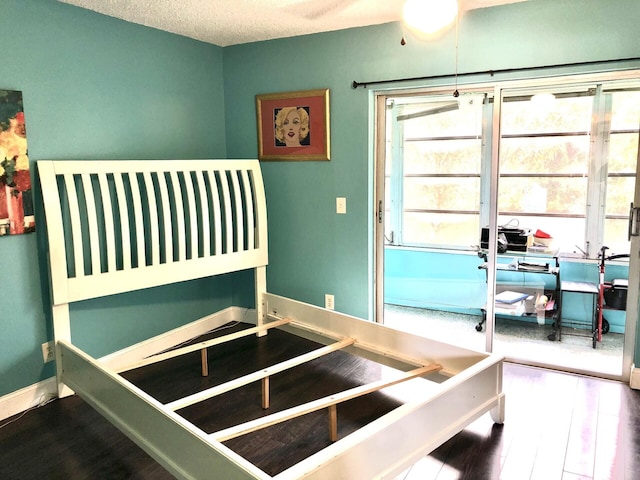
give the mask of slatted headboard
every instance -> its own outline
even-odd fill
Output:
[[[260,167],[258,160],[86,161],[44,161],[37,161],[46,219],[55,339],[71,340],[68,306],[72,302],[251,268],[256,268],[256,296],[266,289],[265,267],[268,261],[266,207]],[[258,319],[262,317],[257,299]]]

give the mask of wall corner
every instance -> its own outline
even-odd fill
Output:
[[[631,368],[630,382],[629,384],[632,389],[640,390],[640,368],[638,368],[634,365],[632,365]]]

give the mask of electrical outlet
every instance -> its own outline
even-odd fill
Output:
[[[335,305],[334,300],[334,295],[330,294],[325,294],[325,308],[330,310],[334,310]]]
[[[336,213],[341,214],[346,214],[346,198],[344,197],[337,197],[336,200]]]
[[[43,358],[44,363],[47,363],[54,360],[55,359],[54,346],[53,341],[49,342],[46,342],[42,344],[42,348]]]

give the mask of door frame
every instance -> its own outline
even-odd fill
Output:
[[[421,94],[427,92],[435,94],[450,90],[453,85],[423,86],[402,90],[394,89],[372,91],[374,115],[372,114],[374,147],[373,152],[373,209],[373,261],[372,275],[373,289],[373,319],[379,323],[384,323],[384,231],[386,132],[386,100],[390,97]],[[490,206],[489,223],[489,252],[497,252],[497,202],[499,171],[500,120],[503,91],[516,88],[539,87],[548,84],[603,82],[615,80],[640,80],[640,69],[615,72],[588,74],[577,73],[565,76],[517,80],[496,81],[489,84],[480,82],[468,86],[472,89],[494,90],[493,132],[491,142],[491,187],[489,197]],[[640,308],[640,237],[631,237],[629,271],[629,281],[621,375],[618,379],[628,383],[631,377],[638,334],[637,327]],[[493,302],[495,291],[496,255],[488,254],[488,282],[486,334],[486,352],[492,352],[495,321]],[[637,164],[634,204],[640,206],[640,147]]]

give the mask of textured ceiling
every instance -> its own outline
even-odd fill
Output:
[[[57,0],[63,3],[70,4],[130,22],[174,33],[221,46],[226,46],[265,40],[386,23],[400,20],[404,0]],[[517,2],[526,0],[459,0],[461,11]]]

